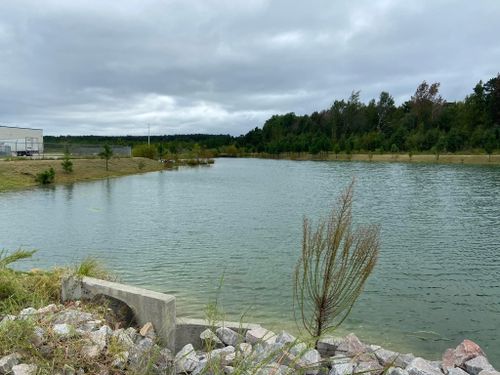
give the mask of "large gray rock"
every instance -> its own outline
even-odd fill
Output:
[[[154,346],[154,341],[148,337],[144,337],[137,342],[133,347],[129,349],[129,361],[132,366],[136,368],[141,366],[149,362],[151,353]]]
[[[37,310],[31,307],[30,307],[23,309],[19,314],[19,318],[24,320],[34,316],[37,314]]]
[[[297,342],[292,345],[294,346],[289,347],[288,350],[292,355],[296,357],[300,357],[308,351],[309,349],[305,343],[301,342]],[[291,345],[293,344],[288,344]]]
[[[195,352],[194,348],[191,344],[187,344],[176,354],[175,359],[175,365],[176,373],[180,374],[181,373],[190,373],[194,371],[197,367],[200,362]]]
[[[382,367],[378,361],[374,360],[365,362],[363,361],[359,363],[358,364],[355,368],[355,373],[359,374],[376,375],[380,374],[382,373],[384,368]]]
[[[21,365],[17,365],[12,368],[12,375],[36,375],[38,369],[36,365],[32,364],[19,364]]]
[[[249,358],[251,362],[257,364],[265,361],[267,363],[272,362],[273,358],[277,356],[276,350],[273,346],[262,344],[264,343],[258,343],[253,345],[252,350],[251,356]]]
[[[331,365],[331,369],[328,375],[349,375],[353,374],[356,366],[356,363],[352,360],[342,355],[337,355],[330,358]]]
[[[67,338],[67,337],[71,336],[74,331],[74,327],[72,325],[65,323],[61,323],[63,324],[54,324],[52,327],[53,332],[57,335],[63,338]]]
[[[387,375],[409,375],[407,370],[397,367],[390,367],[387,371]]]
[[[327,357],[335,355],[336,350],[338,346],[342,340],[341,338],[331,337],[325,337],[318,340],[317,345],[317,349],[322,356]]]
[[[216,364],[209,364],[209,362],[207,358],[203,358],[198,361],[196,368],[191,372],[191,375],[215,375],[215,371],[220,371],[220,367]]]
[[[43,345],[46,339],[46,333],[44,329],[38,326],[35,326],[33,334],[31,338],[31,342],[35,347],[39,347]]]
[[[117,329],[119,330],[115,330],[112,334],[113,339],[116,340],[117,343],[122,346],[122,348],[126,351],[130,350],[134,345],[134,342],[130,336],[126,331],[122,329]]]
[[[90,321],[94,319],[91,313],[84,312],[77,310],[71,309],[67,309],[55,314],[52,320],[53,324],[63,324],[65,323],[70,324],[76,327],[86,322]]]
[[[276,334],[273,332],[266,329],[262,327],[258,327],[247,331],[245,336],[246,342],[251,343],[249,344],[254,344],[259,342],[265,345],[273,345],[276,341]]]
[[[107,346],[108,342],[109,339],[112,333],[112,332],[111,328],[105,325],[106,326],[102,326],[99,330],[91,332],[88,335],[89,339],[91,340],[93,344],[97,345],[101,351]]]
[[[449,375],[468,375],[468,373],[460,368],[456,367],[451,367],[453,368],[448,368],[444,369],[446,374]]]
[[[220,348],[224,347],[224,343],[220,340],[218,336],[209,329],[205,329],[199,336],[204,348]]]
[[[374,350],[373,352],[379,362],[383,366],[393,366],[397,367],[406,368],[415,358],[412,353],[404,354],[380,348],[381,349]]]
[[[286,345],[291,344],[297,341],[297,339],[292,335],[285,331],[281,331],[276,337],[276,341],[275,339],[276,344],[278,344],[282,346]]]
[[[464,365],[467,372],[472,375],[478,375],[481,371],[485,370],[490,371],[496,371],[493,367],[489,362],[486,357],[485,357],[481,355],[474,358],[468,361],[466,361]]]
[[[301,369],[303,374],[310,375],[318,375],[319,371],[322,364],[322,359],[320,353],[315,349],[309,349],[297,357],[296,366],[297,369]]]
[[[132,341],[135,342],[139,341],[142,338],[135,328],[131,327],[130,327],[126,329],[125,328],[124,333],[129,336]]]
[[[251,344],[245,343],[239,343],[237,347],[237,354],[244,358],[248,358],[252,353],[253,348],[252,348]]]
[[[0,358],[0,373],[1,375],[8,374],[11,372],[13,366],[17,365],[21,359],[21,355],[17,353],[14,353]]]
[[[98,329],[102,324],[103,322],[100,320],[91,320],[80,324],[78,330],[79,332],[83,334],[84,333],[94,331]]]
[[[56,304],[50,304],[37,310],[37,315],[48,315],[55,314],[59,310]]]
[[[359,340],[357,336],[351,333],[345,337],[341,340],[339,342],[336,348],[336,354],[344,354],[351,357],[360,355],[368,351],[368,347]]]
[[[484,370],[480,372],[479,375],[500,375],[500,372],[495,370]]]
[[[231,329],[226,327],[221,327],[216,330],[216,333],[219,339],[226,345],[235,347],[238,343],[243,341],[243,339],[238,333]]]
[[[437,369],[434,365],[429,362],[419,357],[417,357],[408,365],[406,369],[410,375],[442,375],[442,372]]]
[[[210,361],[216,361],[222,364],[223,365],[231,365],[235,358],[235,348],[232,346],[228,346],[223,348],[213,350],[208,353],[207,354],[207,359]]]

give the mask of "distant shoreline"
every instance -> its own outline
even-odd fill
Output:
[[[416,163],[451,164],[484,165],[500,165],[500,154],[494,154],[490,155],[482,154],[440,154],[438,158],[435,154],[415,154],[411,156],[407,153],[387,154],[366,153],[356,154],[348,154],[342,153],[336,154],[332,152],[324,152],[313,155],[308,153],[292,153],[273,154],[261,153],[241,155],[244,157],[248,157],[270,159],[299,160],[300,161],[353,161],[376,162],[393,162]]]

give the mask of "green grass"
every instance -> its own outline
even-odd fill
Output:
[[[100,279],[107,280],[111,279],[111,275],[109,271],[103,266],[101,262],[97,259],[93,257],[87,257],[73,268],[73,275],[80,277],[92,277]]]
[[[34,255],[36,251],[19,250],[9,253],[4,250],[0,251],[0,316],[10,314],[16,314],[21,310],[27,307],[40,308],[52,303],[60,303],[61,278],[71,274],[79,277],[88,276],[109,280],[113,277],[110,272],[105,269],[105,267],[94,258],[87,258],[77,265],[65,268],[59,267],[48,270],[43,270],[35,269],[28,271],[21,271],[15,270],[9,267],[13,264],[29,258]]]

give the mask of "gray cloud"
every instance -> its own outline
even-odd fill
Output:
[[[46,0],[3,0],[0,6],[0,122],[45,128],[46,134],[144,134],[148,122],[155,134],[173,134],[199,132],[240,134],[262,124],[271,114],[289,112],[306,113],[327,108],[335,98],[346,98],[352,90],[361,90],[362,99],[367,101],[387,89],[399,102],[408,99],[422,80],[441,82],[442,94],[450,100],[463,98],[480,79],[489,79],[499,71],[500,49],[497,39],[500,34],[500,2],[496,0],[469,1],[461,0],[407,0],[312,1],[258,0],[131,0],[118,2]]]

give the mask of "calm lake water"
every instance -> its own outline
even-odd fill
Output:
[[[178,315],[203,318],[203,307],[213,296],[223,274],[224,278],[220,300],[228,319],[238,319],[243,312],[247,321],[263,322],[269,327],[294,329],[291,310],[292,272],[300,251],[303,215],[316,219],[327,214],[338,194],[356,176],[354,215],[356,223],[381,223],[382,248],[379,262],[362,296],[342,330],[353,331],[365,340],[391,348],[433,358],[439,357],[445,348],[455,346],[465,337],[477,341],[496,365],[500,366],[500,172],[499,167],[339,162],[304,162],[245,159],[218,159],[214,166],[148,174],[50,188],[0,194],[0,249],[35,248],[39,250],[34,260],[25,263],[23,267],[47,267],[74,263],[90,254],[101,259],[126,282],[177,295]]]

